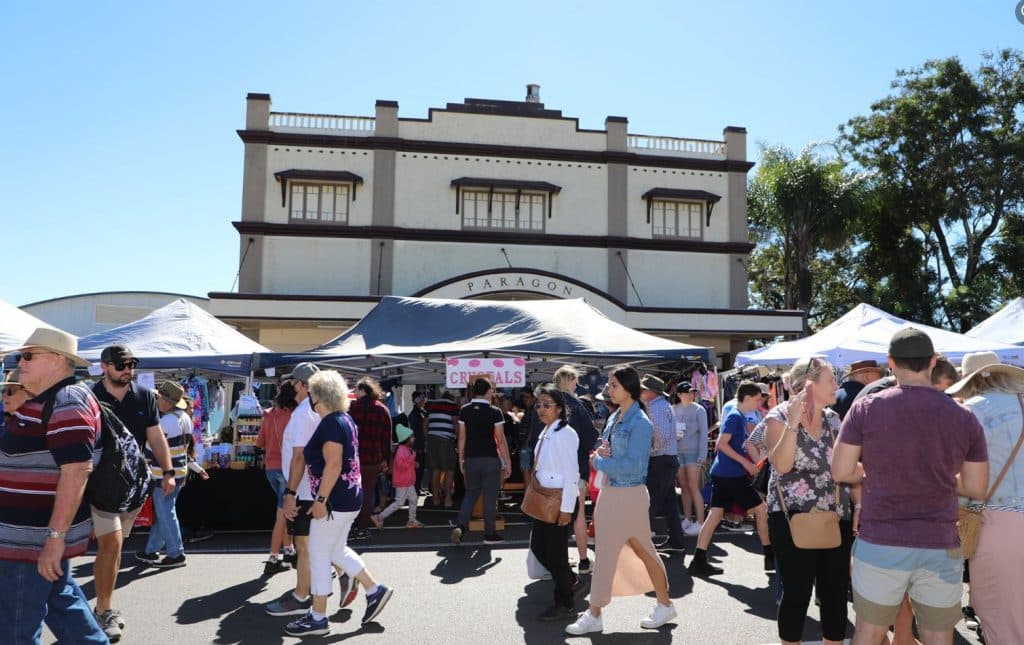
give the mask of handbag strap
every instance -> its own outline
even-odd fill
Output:
[[[537,470],[537,466],[541,453],[541,449],[544,442],[548,433],[550,426],[547,426],[541,433],[539,439],[538,444],[535,450],[533,468],[530,475],[535,475]]]
[[[1022,430],[1014,448],[1010,456],[1003,466],[999,475],[989,491],[983,503],[987,505],[995,491],[1001,483],[1009,468],[1012,464],[1021,447],[1024,442],[1024,426],[1022,426]],[[1018,394],[1018,401],[1021,408],[1022,416],[1024,416],[1024,395]]]

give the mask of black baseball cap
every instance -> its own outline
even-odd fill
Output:
[[[931,358],[935,353],[934,346],[929,336],[924,331],[911,327],[895,332],[890,341],[888,353],[892,358],[901,359]]]
[[[102,350],[100,360],[104,363],[124,363],[135,359],[130,349],[122,345],[111,345]]]

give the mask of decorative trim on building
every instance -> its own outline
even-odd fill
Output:
[[[523,190],[546,193],[548,197],[548,218],[551,218],[553,195],[561,192],[561,186],[541,181],[528,181],[504,179],[461,177],[451,181],[451,186],[456,188],[456,214],[460,213],[461,191],[462,187],[481,188],[489,189],[488,206],[488,213],[491,213],[493,196],[495,189],[515,190],[516,194],[515,209],[518,214],[521,195]]]
[[[403,152],[458,155],[540,159],[578,163],[621,163],[625,165],[670,168],[714,172],[747,172],[754,166],[753,162],[734,160],[722,160],[640,154],[627,152],[566,149],[419,140],[379,136],[367,137],[286,132],[277,132],[265,130],[237,130],[238,135],[244,143],[317,148],[348,148],[368,150],[391,150]]]
[[[660,251],[748,255],[755,246],[747,242],[714,242],[680,239],[650,239],[626,237],[573,235],[476,230],[419,229],[373,226],[351,226],[341,227],[318,224],[300,225],[245,221],[236,221],[231,223],[240,234],[259,235],[274,237],[308,237],[468,243],[473,244],[503,244],[589,248],[609,248]]]

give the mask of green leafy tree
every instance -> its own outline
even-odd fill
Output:
[[[893,215],[889,231],[874,229],[862,237],[887,243],[890,266],[882,272],[894,278],[899,274],[894,269],[901,263],[905,284],[891,285],[897,290],[926,287],[943,313],[941,322],[964,332],[982,319],[1020,281],[1019,272],[1008,272],[1006,263],[1016,257],[1020,269],[1020,219],[1024,193],[1024,59],[1020,51],[1008,50],[985,55],[978,72],[971,74],[956,57],[926,62],[922,68],[898,72],[893,94],[873,104],[869,115],[855,117],[840,129],[843,150],[882,187],[885,211]],[[921,283],[934,273],[934,283]]]

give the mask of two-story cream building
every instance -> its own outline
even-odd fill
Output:
[[[240,236],[238,293],[210,293],[209,310],[268,346],[282,350],[305,350],[341,333],[385,295],[457,298],[584,298],[610,318],[634,328],[692,344],[712,346],[727,365],[749,338],[801,333],[802,313],[747,309],[747,259],[746,176],[752,165],[746,158],[746,130],[727,126],[721,141],[632,134],[625,117],[607,116],[604,129],[589,129],[539,102],[538,86],[529,86],[525,102],[471,99],[430,110],[426,118],[400,117],[396,101],[377,101],[374,117],[272,112],[268,94],[249,94],[245,129],[238,132],[245,146],[241,220],[233,223]]]

